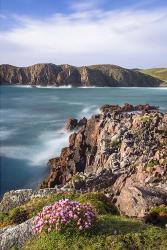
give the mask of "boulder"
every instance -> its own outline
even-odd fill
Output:
[[[127,112],[142,111],[146,111],[144,112],[151,110],[158,110],[158,107],[154,106],[150,106],[149,104],[145,104],[143,105],[141,104],[134,106],[130,104],[126,103],[125,104],[121,106],[117,105],[107,105],[109,104],[104,105],[100,108],[101,112],[105,113],[120,112]]]
[[[151,187],[139,186],[126,186],[121,189],[120,195],[117,198],[116,205],[120,212],[125,215],[131,217],[135,217],[144,218],[151,208],[157,206],[164,204],[167,204],[167,194],[164,190],[152,188]]]
[[[23,246],[24,242],[32,238],[33,236],[33,222],[34,218],[32,218],[16,226],[11,227],[7,227],[7,228],[0,232],[0,249],[2,250],[6,250],[13,249],[11,248],[17,249]]]
[[[51,188],[46,188],[44,189],[35,190],[29,189],[13,190],[9,192],[6,192],[3,197],[1,202],[0,203],[0,212],[8,212],[9,210],[21,205],[29,201],[30,199],[35,198],[44,197],[49,195],[55,192],[55,189]]]
[[[8,211],[13,208],[19,206],[23,204],[29,200],[30,200],[32,193],[33,195],[33,190],[31,189],[23,189],[19,190],[13,190],[5,193],[2,200],[0,204],[0,212]]]
[[[80,119],[78,123],[78,127],[86,126],[87,122],[87,120],[84,116],[84,118]]]
[[[76,128],[78,124],[78,120],[73,118],[69,118],[65,125],[65,129],[68,131],[72,131],[72,130],[76,129]]]

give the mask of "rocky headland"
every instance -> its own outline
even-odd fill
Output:
[[[124,104],[123,106],[113,105],[105,105],[100,108],[101,113],[93,115],[90,119],[84,118],[80,120],[70,118],[65,125],[65,129],[71,132],[69,139],[69,146],[62,149],[60,156],[49,160],[48,165],[50,169],[50,173],[45,179],[38,190],[27,189],[11,191],[4,194],[3,198],[0,203],[0,246],[2,250],[7,250],[13,247],[21,248],[26,242],[34,237],[33,230],[33,215],[40,211],[42,207],[47,205],[61,197],[73,197],[77,199],[80,197],[81,201],[85,201],[85,197],[98,197],[99,200],[87,201],[102,207],[102,201],[108,202],[103,207],[112,206],[110,213],[117,210],[120,215],[119,220],[125,216],[132,218],[137,218],[145,222],[167,227],[167,113],[163,113],[156,107],[147,104],[134,106],[129,104]],[[161,230],[162,235],[167,235],[165,229]],[[15,218],[16,224],[12,224],[11,218]],[[117,231],[122,230],[121,223]],[[139,234],[141,232],[140,226],[138,225]],[[160,230],[155,227],[150,230]],[[132,228],[135,221],[131,221]],[[112,216],[111,214],[111,223],[113,226]],[[133,238],[133,246],[136,244]],[[140,249],[138,248],[126,248],[129,249]],[[149,237],[146,232],[146,239]],[[144,222],[142,227],[146,227]],[[109,233],[113,236],[113,231]],[[120,238],[118,242],[120,244]]]
[[[151,207],[158,204],[167,204],[167,114],[160,112],[157,107],[153,107],[149,105],[140,105],[134,106],[126,104],[121,107],[117,105],[105,105],[100,108],[101,113],[93,116],[89,119],[84,118],[79,121],[71,118],[66,122],[65,129],[73,131],[69,138],[69,146],[62,149],[60,156],[49,160],[50,173],[41,186],[51,188],[56,187],[63,187],[65,191],[71,188],[82,191],[96,191],[105,190],[109,193],[112,200],[124,215],[138,217],[144,217]]]
[[[96,65],[77,67],[66,64],[62,65],[56,65],[51,63],[49,64],[38,64],[27,67],[18,67],[6,64],[0,65],[0,84],[11,84],[30,85],[34,86],[39,85],[45,86],[49,85],[56,86],[65,86],[70,85],[74,87],[99,86],[100,87],[108,86],[106,87],[156,87],[160,86],[163,82],[161,79],[148,75],[139,71],[124,68],[114,65],[106,64],[108,65]]]

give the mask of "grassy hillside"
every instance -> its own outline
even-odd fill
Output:
[[[136,220],[125,218],[125,217],[108,214],[109,215],[99,215],[98,218],[99,219],[96,231],[92,232],[79,233],[75,233],[67,232],[62,234],[58,234],[54,232],[48,233],[43,232],[30,241],[25,244],[22,250],[163,250],[167,249],[167,234],[165,229],[157,228],[159,227],[150,226]]]
[[[163,83],[167,85],[167,68],[151,68],[153,69],[149,69],[139,70],[142,72],[149,75],[157,78],[165,82]]]
[[[86,193],[84,194],[56,194],[41,198],[35,198],[29,201],[25,204],[19,207],[13,209],[7,213],[0,213],[0,221],[1,227],[7,224],[13,224],[13,218],[17,216],[17,220],[20,213],[19,211],[26,211],[29,218],[33,217],[35,215],[45,206],[63,198],[67,198],[78,201],[85,204],[87,203],[91,204],[97,216],[98,220],[94,228],[88,232],[68,231],[61,233],[52,232],[48,233],[44,231],[25,243],[21,250],[71,250],[128,250],[132,249],[137,250],[163,250],[167,249],[167,233],[166,229],[147,224],[141,221],[135,219],[127,218],[123,216],[120,216],[117,210],[114,206],[103,194],[97,193]]]
[[[138,220],[120,216],[117,210],[111,202],[101,193],[86,193],[84,194],[56,194],[41,198],[35,198],[29,201],[25,204],[19,207],[13,209],[7,213],[0,213],[0,226],[5,226],[4,221],[7,224],[13,224],[13,216],[17,214],[17,219],[20,212],[18,211],[26,211],[29,218],[33,217],[35,215],[45,206],[64,198],[67,198],[78,201],[85,204],[87,203],[91,204],[98,218],[98,220],[94,228],[87,232],[70,231],[70,230],[63,233],[57,233],[53,231],[49,233],[43,232],[37,235],[32,239],[25,243],[21,250],[150,250],[163,250],[167,249],[167,231],[166,229],[150,225]],[[18,249],[14,247],[13,250]]]

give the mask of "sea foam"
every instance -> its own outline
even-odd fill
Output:
[[[62,130],[58,130],[60,131],[50,131],[45,133],[41,133],[38,138],[37,140],[37,144],[35,145],[23,146],[1,146],[0,151],[1,155],[9,158],[27,160],[29,165],[34,166],[46,166],[47,163],[49,159],[58,156],[60,153],[62,148],[66,146],[68,144],[68,140],[69,134]]]
[[[78,119],[80,119],[84,117],[89,118],[93,115],[91,114],[95,114],[99,113],[99,109],[97,105],[88,105],[84,107],[78,115]]]

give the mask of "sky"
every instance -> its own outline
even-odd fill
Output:
[[[82,65],[101,64],[114,64],[129,68],[138,68],[167,67],[167,0],[0,0],[0,63],[11,64],[18,66],[24,66],[41,63],[69,64],[78,66]]]

